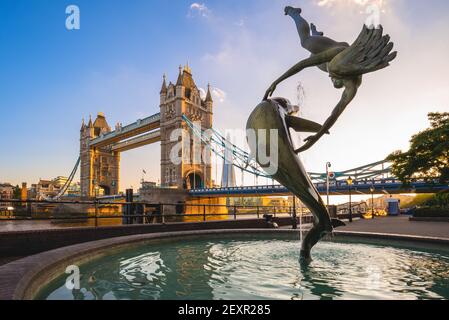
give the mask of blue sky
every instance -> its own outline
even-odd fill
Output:
[[[357,35],[364,21],[364,7],[353,0],[315,1],[253,0],[199,1],[192,7],[195,1],[123,0],[0,0],[0,109],[3,136],[0,154],[0,181],[34,183],[39,179],[68,174],[76,160],[79,150],[79,130],[82,118],[103,111],[112,127],[118,121],[125,124],[158,112],[158,96],[163,72],[174,82],[180,65],[189,62],[198,85],[205,88],[208,82],[225,93],[221,100],[216,96],[214,123],[218,129],[243,128],[248,115],[260,100],[269,84],[289,67],[308,55],[299,45],[293,22],[282,14],[286,4],[303,7],[305,17],[316,23],[326,34],[339,40],[351,42]],[[426,115],[429,111],[449,111],[449,64],[447,60],[449,20],[449,3],[444,0],[384,0],[381,21],[401,54],[389,69],[366,77],[358,96],[332,131],[332,135],[320,141],[314,149],[304,155],[305,165],[313,171],[321,171],[326,161],[333,161],[336,171],[379,160],[395,150],[406,148],[411,135],[427,126]],[[304,86],[306,94],[302,112],[305,117],[324,122],[342,94],[333,88],[327,76],[313,68],[281,85],[276,93],[295,101],[298,80]],[[148,172],[148,179],[157,180],[159,176],[159,145],[154,145],[122,154],[122,188],[137,186],[143,168]],[[81,14],[81,30],[69,31],[65,28],[65,8],[72,3],[80,7]]]

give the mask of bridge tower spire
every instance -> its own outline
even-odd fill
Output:
[[[163,81],[160,93],[160,104],[162,104],[165,100],[166,99],[168,90],[166,82],[166,76],[164,73],[163,77]]]

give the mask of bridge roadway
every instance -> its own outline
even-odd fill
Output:
[[[374,185],[376,195],[381,194],[434,193],[449,189],[449,185],[440,184],[436,181],[432,182],[420,181],[413,182],[410,187],[404,187],[401,181],[394,179],[375,179],[377,180],[355,181],[351,188],[351,194],[355,195],[359,194],[366,195],[371,195],[371,187]],[[189,194],[194,197],[217,197],[221,196],[232,197],[268,196],[272,195],[279,196],[287,196],[292,194],[286,188],[280,185],[272,186],[251,186],[245,187],[198,189],[189,191]],[[335,181],[329,188],[330,195],[349,195],[349,187],[347,181]],[[326,182],[314,183],[321,195],[326,195]]]
[[[134,141],[129,140],[126,146],[121,146],[119,142],[140,135],[160,128],[160,123],[161,117],[160,113],[159,113],[143,119],[139,120],[135,122],[126,126],[117,129],[117,130],[101,135],[97,138],[90,141],[90,147],[93,148],[102,147],[119,143],[119,146],[116,146],[117,150],[122,148],[129,149]],[[144,137],[138,137],[136,141],[136,145],[141,146],[144,141]],[[159,138],[154,135],[150,135],[146,135],[148,139],[154,142]]]
[[[134,149],[143,146],[161,141],[161,135],[160,130],[157,130],[150,133],[141,135],[135,138],[134,138],[120,142],[117,143],[112,146],[112,151],[118,152],[122,152]]]

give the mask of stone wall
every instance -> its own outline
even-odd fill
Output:
[[[156,188],[152,189],[142,189],[139,191],[140,197],[140,201],[148,203],[157,204],[173,204],[184,203],[188,201],[190,197],[188,191],[179,189],[165,189]],[[176,214],[176,206],[164,206],[164,214],[170,215],[171,214]]]

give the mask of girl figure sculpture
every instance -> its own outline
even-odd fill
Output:
[[[296,23],[302,46],[311,52],[311,57],[299,62],[273,83],[267,91],[263,102],[259,104],[250,116],[247,123],[247,129],[256,132],[268,132],[272,129],[278,129],[278,152],[283,156],[279,158],[277,171],[272,177],[294,194],[308,207],[314,217],[313,226],[304,239],[301,250],[301,259],[306,262],[311,261],[311,249],[326,235],[332,233],[334,228],[345,225],[337,219],[331,219],[318,191],[310,179],[298,155],[313,146],[324,134],[328,134],[330,130],[342,113],[355,96],[362,81],[362,75],[385,68],[397,56],[396,52],[391,53],[393,46],[388,35],[384,36],[382,27],[376,28],[364,27],[356,41],[351,45],[344,42],[337,42],[323,35],[313,24],[309,24],[301,15],[301,8],[285,7],[285,14],[291,16]],[[297,117],[295,112],[290,112],[289,102],[281,98],[270,98],[279,83],[309,67],[316,66],[329,74],[335,88],[345,88],[341,99],[332,113],[323,126],[313,122]],[[310,132],[316,134],[306,139],[305,144],[298,150],[294,150],[290,129],[299,132]],[[270,150],[270,137],[256,136],[257,140],[252,149],[258,163],[263,169],[263,162],[257,157],[259,148]]]
[[[344,42],[337,42],[325,36],[322,32],[318,32],[314,24],[310,24],[301,16],[302,10],[288,6],[285,10],[285,14],[293,18],[296,24],[302,47],[312,53],[310,57],[296,64],[272,84],[265,94],[264,101],[272,96],[277,86],[283,81],[300,72],[306,68],[316,66],[329,74],[335,88],[339,89],[345,88],[341,99],[319,132],[305,140],[305,144],[295,152],[299,153],[308,150],[325,134],[331,129],[345,109],[355,96],[362,81],[362,75],[385,68],[396,58],[397,52],[391,52],[394,46],[388,35],[383,36],[383,26],[368,28],[365,24],[359,36],[352,45]]]

